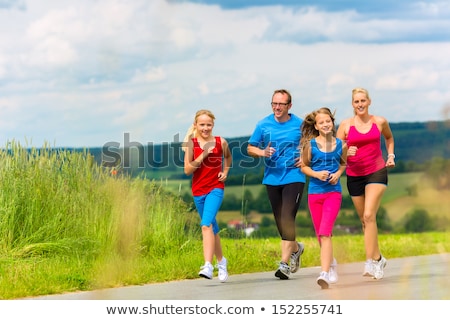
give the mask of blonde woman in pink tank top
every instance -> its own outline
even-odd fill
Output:
[[[346,141],[348,146],[346,176],[347,174],[347,187],[362,224],[365,245],[366,259],[363,276],[369,276],[375,279],[382,279],[387,260],[381,253],[378,242],[378,231],[376,217],[382,198],[388,184],[387,168],[395,167],[394,138],[388,122],[384,117],[369,114],[369,108],[371,101],[368,91],[363,88],[355,88],[352,92],[352,104],[354,111],[354,117],[343,120],[339,126],[336,137]],[[385,161],[381,149],[381,137],[384,137],[387,154]]]

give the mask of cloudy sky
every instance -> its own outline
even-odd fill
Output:
[[[445,0],[427,1],[402,0],[356,1],[311,0],[307,1],[216,0],[0,0],[0,144],[13,140],[39,147],[45,143],[60,147],[99,147],[111,142],[125,143],[127,133],[131,141],[146,144],[178,141],[193,121],[195,111],[206,107],[216,114],[215,134],[230,137],[250,136],[257,121],[271,112],[270,102],[273,90],[284,87],[293,94],[293,112],[301,117],[316,108],[326,106],[336,110],[337,122],[352,115],[351,90],[357,86],[368,88],[372,99],[371,113],[384,116],[392,123],[449,119],[450,99],[450,2]]]

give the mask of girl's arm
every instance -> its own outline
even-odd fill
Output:
[[[195,159],[193,159],[194,155],[193,150],[193,142],[194,141],[190,140],[187,143],[187,147],[185,151],[184,162],[184,172],[186,175],[190,175],[194,173],[200,166],[203,161],[207,156],[208,154],[208,150],[206,150]]]
[[[344,172],[346,168],[347,148],[347,146],[344,142],[342,145],[342,153],[340,158],[339,161],[340,164],[338,169],[336,172],[329,174],[328,182],[333,185],[335,185],[339,182],[339,178],[341,177]]]
[[[225,181],[227,177],[232,164],[232,154],[229,148],[229,146],[227,142],[224,138],[221,138],[222,147],[224,160],[223,161],[223,168],[222,172],[219,173],[219,181]]]
[[[301,171],[306,175],[312,177],[314,177],[315,171],[310,167],[311,153],[310,142],[307,142],[304,146],[302,152],[301,151],[302,162]]]
[[[340,166],[338,171],[338,173],[339,171],[341,176],[344,172],[346,168],[347,159],[347,155],[348,147],[346,143],[345,142],[341,142],[343,143],[342,148],[342,153],[340,161]]]

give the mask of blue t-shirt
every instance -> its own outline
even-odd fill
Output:
[[[299,144],[301,136],[300,126],[303,120],[291,113],[289,120],[281,123],[276,121],[272,113],[258,122],[255,129],[248,142],[251,146],[256,146],[262,149],[266,148],[269,142],[276,151],[270,158],[264,157],[265,166],[264,171],[264,175],[262,183],[265,185],[273,185],[275,186],[289,184],[289,183],[306,182],[305,176],[300,169],[295,166],[296,160],[299,156]]]
[[[336,146],[334,150],[330,152],[324,152],[319,149],[315,138],[310,141],[311,147],[311,157],[310,166],[312,170],[317,171],[327,170],[331,173],[334,173],[338,171],[340,166],[340,161],[342,154],[342,141],[336,137]],[[327,181],[323,181],[314,177],[310,177],[308,189],[308,194],[319,194],[331,192],[342,192],[341,184],[339,179],[338,183],[334,185],[331,184]]]

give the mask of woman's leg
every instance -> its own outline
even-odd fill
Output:
[[[386,185],[379,183],[371,183],[366,186],[364,207],[364,211],[363,216],[365,229],[364,230],[364,237],[366,254],[368,258],[375,260],[379,260],[381,255],[378,243],[378,231],[376,218],[377,212],[379,208],[381,203],[381,199],[386,189]]]

